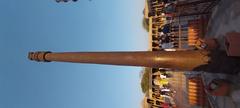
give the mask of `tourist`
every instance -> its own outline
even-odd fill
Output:
[[[166,24],[162,27],[163,28],[158,30],[158,31],[163,32],[165,34],[170,33],[171,28],[170,30],[171,27],[170,24]]]
[[[175,6],[175,4],[173,3],[169,3],[165,4],[165,5],[163,9],[165,13],[172,13],[176,11]]]
[[[163,87],[168,85],[169,84],[167,79],[161,79],[159,75],[158,75],[154,77],[153,80],[153,84],[159,86],[160,88],[164,88]]]

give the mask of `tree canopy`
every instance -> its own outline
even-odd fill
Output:
[[[149,87],[149,78],[151,70],[151,68],[144,68],[142,71],[142,75],[141,84],[142,92],[145,93],[148,91]]]
[[[149,19],[145,18],[143,18],[142,23],[144,29],[148,32],[149,32]]]

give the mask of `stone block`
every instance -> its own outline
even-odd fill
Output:
[[[225,37],[225,48],[228,56],[235,56],[240,57],[240,33],[234,32],[229,32],[231,33],[227,33]]]

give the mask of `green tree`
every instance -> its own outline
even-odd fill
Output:
[[[142,23],[143,28],[148,32],[149,32],[149,19],[145,18],[143,18]]]
[[[151,70],[151,68],[144,68],[141,73],[142,73],[141,78],[141,84],[142,92],[145,93],[149,90],[149,78]]]

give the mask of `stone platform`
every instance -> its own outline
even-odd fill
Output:
[[[212,38],[212,37],[216,38],[220,45],[220,49],[223,50],[225,49],[224,40],[225,37],[227,33],[232,32],[240,32],[240,0],[221,0],[217,6],[215,8],[210,19],[208,28],[207,29],[208,33],[207,31],[206,37]],[[214,106],[214,108],[240,108],[240,99],[238,100],[234,99],[235,96],[240,97],[240,93],[238,94],[234,94],[233,92],[236,91],[240,91],[240,74],[234,76],[222,74],[216,74],[204,73],[203,76],[205,80],[206,83],[215,78],[221,78],[226,79],[232,82],[233,84],[234,91],[228,96],[213,96],[209,95],[210,99]]]

